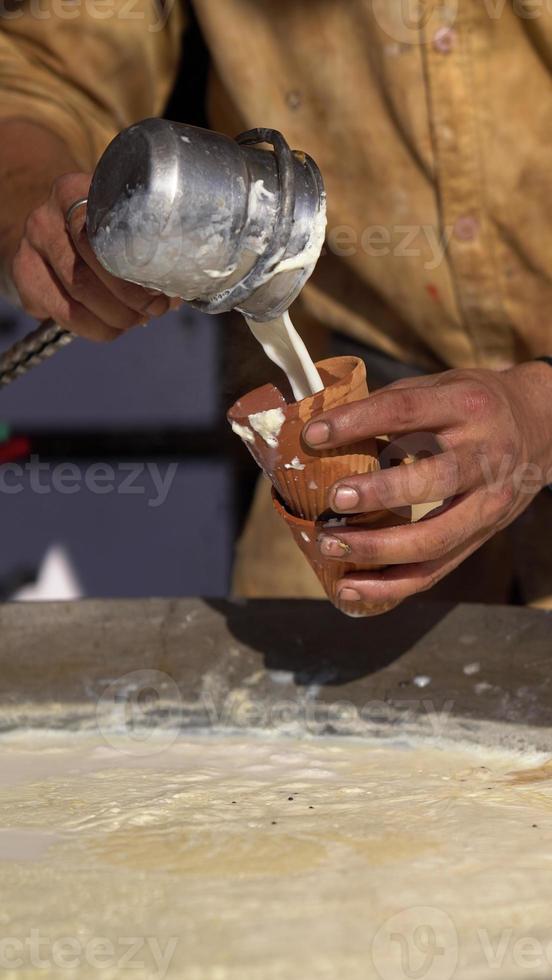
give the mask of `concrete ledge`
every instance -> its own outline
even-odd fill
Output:
[[[456,739],[464,738],[512,747],[552,750],[552,614],[518,608],[412,602],[378,619],[347,620],[325,602],[261,601],[238,603],[198,599],[154,600],[141,601],[90,601],[68,604],[0,604],[0,731],[30,728],[110,729],[152,727],[171,730],[183,727],[272,728],[282,731],[387,736],[403,733]]]

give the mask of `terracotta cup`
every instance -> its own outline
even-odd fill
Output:
[[[314,450],[302,440],[302,431],[309,420],[332,408],[348,404],[368,397],[365,364],[360,358],[340,357],[320,361],[317,366],[325,387],[323,391],[297,402],[287,400],[279,389],[270,384],[254,390],[237,401],[228,413],[228,420],[273,484],[275,507],[280,516],[287,524],[299,547],[314,569],[332,602],[343,611],[353,615],[365,615],[375,612],[358,603],[341,603],[337,598],[336,585],[345,572],[355,570],[358,566],[321,558],[317,541],[325,522],[337,516],[329,507],[328,492],[336,481],[351,475],[368,473],[379,469],[377,443],[375,439],[334,450]],[[346,523],[367,526],[388,526],[404,523],[411,514],[380,512],[348,518]]]
[[[381,614],[394,605],[371,605],[367,603],[347,602],[340,599],[337,590],[338,583],[346,574],[356,571],[376,570],[380,566],[325,559],[320,552],[318,540],[321,533],[332,533],[331,528],[327,528],[324,521],[307,521],[296,516],[290,512],[273,488],[272,494],[274,506],[278,514],[288,527],[297,545],[313,569],[334,606],[342,612],[351,617],[363,617]],[[409,515],[382,511],[368,515],[356,516],[340,520],[340,525],[372,528],[390,527],[409,522]]]

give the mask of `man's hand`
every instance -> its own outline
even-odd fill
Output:
[[[485,370],[456,370],[433,376],[403,380],[375,393],[368,399],[330,411],[305,427],[304,441],[318,449],[344,446],[383,434],[397,438],[398,449],[408,453],[422,449],[424,458],[367,475],[353,476],[336,484],[329,492],[329,505],[337,514],[366,513],[443,500],[447,503],[418,523],[394,528],[370,530],[331,527],[319,537],[321,555],[366,566],[384,566],[384,570],[351,573],[340,582],[340,593],[347,601],[365,601],[388,609],[413,594],[429,589],[497,532],[514,520],[546,484],[552,481],[552,369],[546,364],[531,362],[501,373]],[[391,447],[384,455],[399,456]],[[428,456],[428,447],[432,442],[436,449]]]
[[[86,208],[78,209],[71,220],[71,233],[66,229],[65,216],[72,203],[88,195],[91,179],[89,174],[73,173],[54,180],[48,200],[29,213],[12,268],[12,278],[25,311],[40,320],[51,318],[64,328],[91,340],[108,341],[117,338],[121,333],[138,324],[146,324],[150,318],[160,316],[182,304],[159,293],[114,278],[99,264],[88,242],[85,230]]]

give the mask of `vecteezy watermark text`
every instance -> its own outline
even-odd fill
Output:
[[[377,929],[371,944],[371,957],[377,976],[382,980],[451,980],[457,977],[460,954],[469,955],[470,963],[484,975],[502,976],[507,975],[542,977],[549,976],[552,965],[552,940],[543,936],[521,934],[511,926],[496,932],[476,923],[471,930],[464,925],[461,944],[457,926],[447,910],[431,906],[412,906],[403,909],[389,916]]]
[[[399,55],[406,45],[436,44],[438,51],[452,51],[455,46],[454,31],[460,26],[466,29],[467,20],[460,0],[437,0],[433,3],[428,3],[423,0],[371,0],[370,9],[374,19],[383,33],[396,44],[387,46],[387,54]],[[552,11],[552,0],[478,0],[478,16],[496,22],[504,16],[510,19],[512,15],[524,21],[530,21],[549,16]]]
[[[370,258],[378,258],[391,255],[400,259],[422,258],[425,271],[434,271],[444,262],[449,244],[454,234],[454,226],[447,226],[442,231],[432,224],[399,224],[389,225],[373,224],[360,229],[347,224],[329,226],[326,238],[326,248],[334,255],[341,258],[352,257],[362,252]]]
[[[144,4],[139,0],[24,0],[0,0],[0,20],[11,21],[25,18],[40,21],[53,21],[74,22],[80,18],[92,21],[147,21],[146,30],[152,33],[158,33],[165,29],[175,5],[175,0],[160,0],[156,3]]]
[[[174,462],[161,466],[154,462],[127,461],[114,464],[96,461],[87,465],[68,462],[43,462],[38,455],[33,455],[24,463],[5,463],[0,466],[0,495],[17,496],[26,490],[41,496],[56,494],[72,496],[86,491],[95,495],[104,496],[112,494],[144,497],[149,508],[156,509],[165,504],[178,472],[178,463]]]
[[[86,967],[99,971],[116,970],[119,977],[128,970],[130,975],[136,975],[136,971],[155,980],[164,980],[175,954],[179,941],[178,937],[170,937],[164,942],[156,937],[119,937],[115,939],[97,936],[84,941],[75,937],[65,936],[53,939],[37,929],[31,929],[28,936],[22,938],[18,937],[0,936],[0,970],[18,971],[27,968],[45,971],[69,971],[80,970]]]
[[[270,730],[306,731],[315,735],[325,731],[349,733],[373,732],[374,725],[406,713],[417,718],[432,737],[444,737],[455,708],[453,699],[423,697],[411,690],[386,700],[374,699],[358,704],[348,700],[331,701],[319,700],[317,694],[318,684],[314,683],[294,696],[272,698],[258,697],[245,687],[236,688],[222,698],[206,689],[197,697],[187,698],[172,676],[163,671],[144,669],[131,672],[112,680],[98,698],[96,713],[97,726],[107,744],[126,754],[140,756],[156,755],[173,745],[185,730],[204,728],[227,731]],[[290,672],[286,682],[292,684],[294,674]]]

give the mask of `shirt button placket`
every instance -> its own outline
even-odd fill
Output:
[[[470,59],[476,56],[470,32],[474,29],[474,14],[470,4],[459,3],[447,16],[443,11],[440,24],[427,33],[424,51],[429,89],[429,107],[435,154],[435,175],[439,197],[442,227],[445,231],[449,266],[455,283],[461,319],[459,326],[471,349],[470,356],[475,363],[484,361],[487,346],[491,351],[499,344],[506,344],[502,334],[497,342],[497,325],[500,321],[501,304],[494,269],[484,231],[481,199],[483,179],[477,139],[477,93],[473,92]]]

